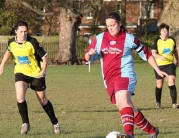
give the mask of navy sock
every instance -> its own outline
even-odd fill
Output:
[[[20,103],[17,102],[18,109],[22,119],[23,124],[24,123],[29,123],[28,111],[27,106],[27,104],[25,100],[24,102]]]
[[[174,85],[170,86],[169,86],[171,98],[172,98],[172,104],[176,104],[177,102],[177,95],[176,86]]]
[[[162,88],[160,88],[156,87],[155,90],[156,102],[162,103],[161,102],[161,98],[162,92]]]
[[[45,111],[49,117],[52,123],[53,124],[57,124],[58,122],[58,120],[55,115],[53,107],[50,101],[49,100],[45,106],[42,106]]]

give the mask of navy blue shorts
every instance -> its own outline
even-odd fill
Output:
[[[22,81],[28,83],[30,88],[33,90],[38,91],[44,91],[46,88],[45,77],[37,78],[30,77],[25,75],[21,73],[16,73],[15,76],[15,82],[20,81]]]
[[[176,75],[176,65],[174,64],[167,64],[169,65],[165,65],[159,66],[159,69],[164,72],[168,74],[169,75],[177,76]],[[158,75],[156,71],[154,69],[156,79],[164,79],[162,77]]]

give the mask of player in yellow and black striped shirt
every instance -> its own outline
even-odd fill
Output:
[[[28,35],[27,35],[25,39],[22,43],[18,43],[17,38],[17,36],[16,36],[9,40],[8,45],[8,52],[11,52],[13,55],[15,59],[15,65],[14,74],[18,73],[22,73],[25,75],[37,78],[40,77],[42,70],[45,72],[45,69],[42,68],[40,62],[43,61],[43,58],[46,58],[47,53],[44,50],[35,38],[33,38]]]
[[[179,108],[179,106],[177,103],[177,93],[175,84],[176,74],[176,68],[178,65],[178,53],[176,47],[176,43],[174,38],[168,36],[169,34],[169,27],[167,24],[163,23],[159,26],[159,28],[160,36],[155,39],[152,48],[152,55],[154,56],[158,66],[159,66],[160,70],[166,72],[168,75],[168,86],[170,90],[170,94],[172,99],[173,108]],[[156,81],[156,87],[155,91],[156,99],[156,108],[161,108],[161,99],[163,82],[163,78],[161,78],[155,71]],[[174,63],[174,59],[176,59],[176,63]]]
[[[58,121],[58,120],[55,115],[53,107],[50,101],[47,99],[46,94],[46,87],[45,80],[47,64],[47,54],[43,48],[35,38],[30,37],[27,33],[28,29],[28,25],[27,23],[23,21],[18,21],[20,22],[17,22],[14,28],[15,30],[16,36],[9,40],[8,43],[8,48],[4,56],[0,65],[0,75],[4,74],[3,73],[5,63],[7,62],[11,55],[13,55],[15,60],[15,66],[14,70],[15,78],[15,86],[16,92],[17,104],[22,120],[21,134],[27,134],[27,133],[30,129],[30,125],[29,121],[27,104],[25,99],[25,95],[28,88],[29,87],[35,91],[36,91],[36,95],[40,103],[45,111],[49,117],[53,126],[55,134],[56,133],[60,133],[60,127]]]

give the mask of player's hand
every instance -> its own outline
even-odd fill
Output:
[[[89,56],[91,56],[95,54],[96,54],[96,49],[92,48],[91,48],[88,53]]]
[[[4,70],[4,67],[0,66],[0,75],[2,75]]]
[[[167,82],[168,80],[168,74],[162,71],[158,71],[160,72],[157,72],[159,76],[160,76],[166,80]]]
[[[166,61],[166,57],[162,56],[160,56],[160,60],[165,61]]]
[[[177,62],[175,63],[176,69],[178,67],[179,63]]]
[[[46,72],[42,70],[40,73],[41,76],[44,77],[46,76]]]

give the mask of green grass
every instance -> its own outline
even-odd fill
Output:
[[[109,102],[109,98],[103,84],[100,68],[98,64],[91,65],[91,72],[88,72],[88,65],[70,66],[48,66],[46,81],[47,83],[47,96],[53,105],[61,126],[62,132],[60,136],[53,134],[51,124],[47,116],[39,104],[34,92],[30,88],[27,92],[26,99],[28,104],[29,114],[31,125],[31,131],[25,136],[20,135],[21,120],[17,109],[15,96],[14,85],[13,65],[6,65],[4,75],[0,77],[0,95],[1,99],[0,110],[0,137],[9,138],[19,138],[23,137],[30,138],[53,138],[57,137],[64,138],[104,138],[109,132],[114,131],[124,132],[123,131],[120,118],[117,108]],[[138,81],[135,93],[136,95],[132,97],[135,106],[142,111],[146,118],[154,125],[159,127],[160,131],[159,138],[177,138],[179,135],[179,123],[178,116],[179,110],[171,108],[171,100],[166,82],[164,85],[162,99],[162,109],[155,109],[155,99],[154,95],[155,83],[155,79],[153,69],[148,64],[136,62],[135,65],[136,72],[138,77]],[[135,138],[144,138],[148,137],[146,133],[136,127],[135,128]],[[175,83],[178,84],[178,77]]]

